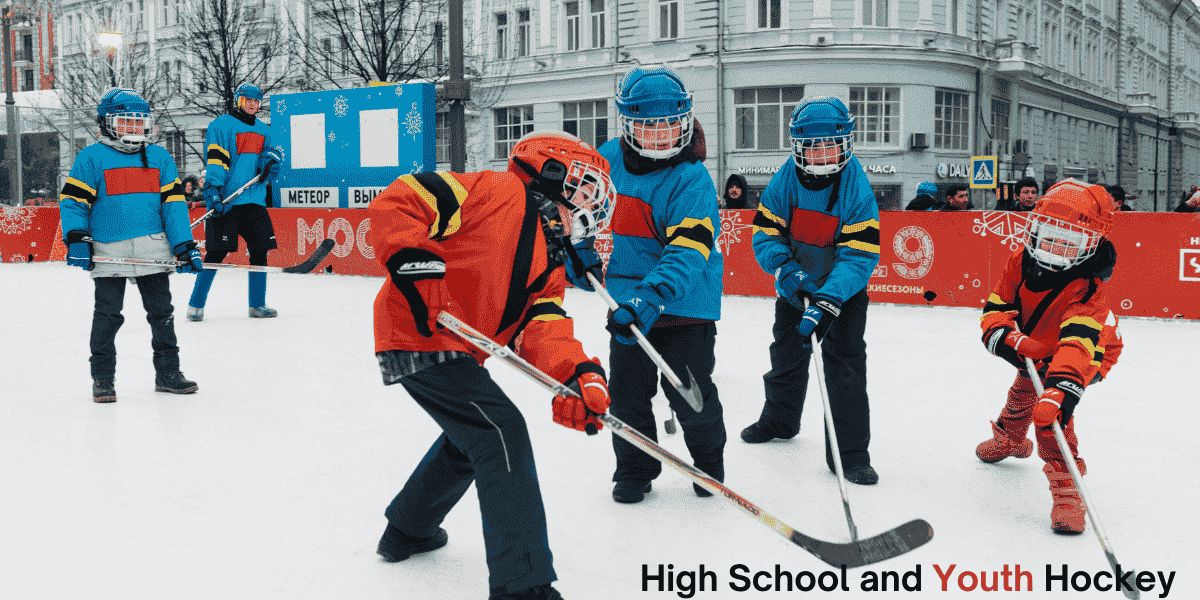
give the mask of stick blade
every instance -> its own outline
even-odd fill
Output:
[[[310,273],[330,252],[335,244],[334,240],[330,238],[325,238],[320,244],[314,252],[303,262],[294,266],[282,268],[284,273]]]
[[[676,388],[677,390],[687,403],[693,408],[696,413],[702,412],[704,403],[703,398],[696,381],[689,368],[685,367],[689,380],[689,384],[685,387]]]
[[[835,543],[822,541],[804,535],[797,531],[792,531],[791,540],[827,564],[837,567],[845,565],[848,569],[872,564],[900,556],[929,542],[933,536],[933,530],[930,524],[922,519],[916,519],[873,537],[850,543]]]

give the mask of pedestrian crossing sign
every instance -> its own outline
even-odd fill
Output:
[[[974,156],[971,160],[971,180],[970,187],[973,189],[985,188],[994,190],[997,186],[996,169],[997,171],[997,156]]]

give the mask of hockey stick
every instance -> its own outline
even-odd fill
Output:
[[[724,498],[830,566],[852,568],[868,565],[902,555],[930,541],[933,535],[932,527],[923,519],[916,519],[874,537],[849,543],[832,543],[810,537],[788,526],[693,466],[685,462],[612,415],[602,413],[596,417],[618,435],[656,459],[675,468],[697,484]],[[556,394],[579,396],[575,392],[527,362],[508,348],[498,344],[443,310],[438,317],[438,321],[468,342],[516,369]]]
[[[699,414],[703,409],[703,398],[697,387],[697,383],[690,371],[686,367],[689,377],[689,385],[685,386],[682,381],[674,372],[641,331],[634,325],[629,326],[638,343],[671,384],[691,407]],[[613,311],[617,310],[618,305],[612,297],[591,272],[585,274],[593,287]]]
[[[820,346],[815,333],[809,334],[812,347],[812,356],[814,368],[817,376],[817,385],[822,399],[827,441],[831,450],[843,506],[851,537],[853,541],[858,541],[858,532],[850,511],[847,489],[831,408],[825,384],[825,378]],[[809,303],[806,299],[805,303],[807,308]]]
[[[221,201],[221,204],[227,204],[242,193],[248,188],[262,180],[262,175],[258,174],[253,178],[234,192],[228,197]],[[191,223],[190,229],[195,227],[211,217],[215,212],[211,209],[210,209],[195,221]]]
[[[1057,418],[1052,423],[1054,436],[1063,458],[1071,457],[1064,461],[1084,502],[1087,514],[1108,561],[1116,573],[1119,569],[1119,564],[1095,511],[1091,500],[1083,483],[1082,475],[1079,471],[1068,443]],[[1040,398],[1044,392],[1044,388],[1034,362],[1030,357],[1024,357],[1035,391]],[[1131,600],[1136,600],[1141,597],[1136,587],[1122,586],[1124,595]]]
[[[204,263],[205,270],[222,269],[235,269],[256,272],[273,272],[278,273],[301,274],[309,273],[329,254],[335,243],[332,239],[327,238],[317,247],[311,255],[302,262],[296,265],[287,267],[276,267],[253,265],[246,265],[219,263]],[[153,266],[176,267],[190,264],[185,261],[155,259],[108,257],[96,257],[92,259],[95,263]]]

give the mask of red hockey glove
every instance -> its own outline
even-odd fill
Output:
[[[1012,330],[1004,337],[1004,343],[1012,348],[1022,356],[1033,358],[1035,361],[1048,357],[1052,351],[1050,347],[1027,336],[1016,330]]]
[[[441,257],[426,248],[402,248],[387,260],[387,268],[393,283],[403,295],[412,313],[417,331],[424,337],[433,337],[433,327],[437,326],[437,316],[449,305],[451,297],[444,279],[447,264]]]
[[[1083,388],[1075,382],[1058,377],[1052,377],[1047,380],[1045,389],[1033,411],[1033,418],[1035,426],[1039,428],[1048,427],[1056,418],[1064,426],[1069,423],[1074,409],[1081,398]]]
[[[1008,326],[1001,326],[989,329],[984,334],[982,340],[987,350],[991,353],[1005,360],[1023,372],[1026,366],[1023,357],[1033,358],[1036,362],[1046,358],[1052,354],[1053,348],[1035,340]]]
[[[604,375],[593,372],[585,372],[580,374],[569,384],[570,388],[580,394],[582,398],[574,396],[556,395],[552,402],[553,421],[563,426],[585,432],[589,424],[593,425],[597,431],[602,428],[601,422],[594,416],[589,416],[588,410],[598,415],[607,412],[611,402]]]

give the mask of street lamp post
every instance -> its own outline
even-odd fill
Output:
[[[2,25],[4,64],[4,75],[6,94],[7,142],[5,146],[5,153],[4,162],[8,169],[10,186],[9,200],[14,206],[20,204],[22,199],[22,190],[20,156],[21,142],[17,126],[15,100],[13,96],[14,78],[13,61],[11,43],[11,28],[13,17],[12,0],[7,0],[4,5],[3,14],[0,18]]]
[[[116,74],[117,68],[116,64],[117,55],[123,42],[123,34],[120,32],[108,31],[100,31],[97,35],[97,41],[100,46],[106,49],[110,73],[112,87],[118,87]]]

